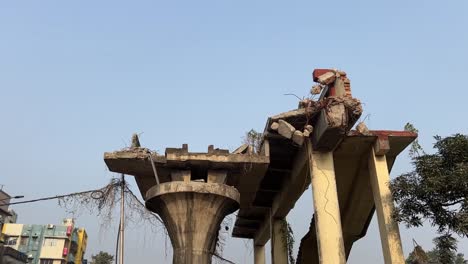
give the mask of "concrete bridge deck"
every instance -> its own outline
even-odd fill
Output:
[[[186,144],[181,148],[167,148],[164,155],[155,154],[144,148],[131,148],[104,154],[104,160],[111,171],[133,175],[145,201],[149,189],[156,185],[153,164],[156,169],[160,184],[173,181],[215,181],[217,176],[223,184],[235,187],[240,192],[240,206],[232,233],[234,237],[254,239],[255,263],[265,263],[264,245],[271,239],[273,263],[288,263],[285,247],[275,237],[282,233],[280,224],[312,182],[314,203],[309,210],[304,209],[304,217],[312,220],[309,232],[302,237],[297,263],[344,263],[349,255],[354,242],[365,236],[372,216],[377,211],[385,259],[385,263],[404,263],[398,227],[391,219],[393,204],[388,186],[389,174],[398,155],[417,137],[416,133],[405,131],[369,131],[364,124],[359,124],[356,131],[350,131],[362,113],[361,102],[351,96],[350,83],[345,73],[337,70],[319,69],[313,72],[314,81],[319,82],[323,89],[319,100],[303,99],[297,109],[268,118],[259,152],[254,154],[246,145],[231,153],[227,150],[209,148],[207,153],[190,153]]]

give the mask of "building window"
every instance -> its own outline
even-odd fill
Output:
[[[40,264],[53,264],[54,260],[52,259],[41,259],[40,262]]]
[[[18,237],[12,237],[8,238],[8,239],[5,244],[7,245],[14,246],[17,244]]]
[[[57,239],[50,238],[46,238],[45,240],[44,238],[43,246],[48,247],[46,246],[52,247],[57,245]]]

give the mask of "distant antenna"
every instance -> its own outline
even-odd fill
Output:
[[[0,184],[0,190],[3,190],[4,185],[2,184]]]

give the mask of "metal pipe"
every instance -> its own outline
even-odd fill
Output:
[[[120,242],[119,260],[119,264],[124,264],[124,228],[125,224],[124,222],[125,214],[124,210],[125,202],[125,181],[124,174],[121,174],[121,201],[120,220],[120,228],[119,233],[120,231],[120,238],[119,236]]]
[[[152,167],[153,171],[156,181],[157,185],[159,185],[160,184],[159,179],[157,173],[156,166],[155,168],[153,157],[152,159],[152,155],[153,154],[149,153],[149,157]]]

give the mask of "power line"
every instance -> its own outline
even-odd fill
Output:
[[[49,200],[58,199],[66,197],[84,194],[89,193],[93,193],[102,192],[98,189],[94,190],[93,190],[78,192],[68,194],[52,196],[48,197],[34,199],[30,200],[15,202],[10,203],[6,204],[1,204],[7,206],[11,205],[22,204],[23,204],[36,202]]]

